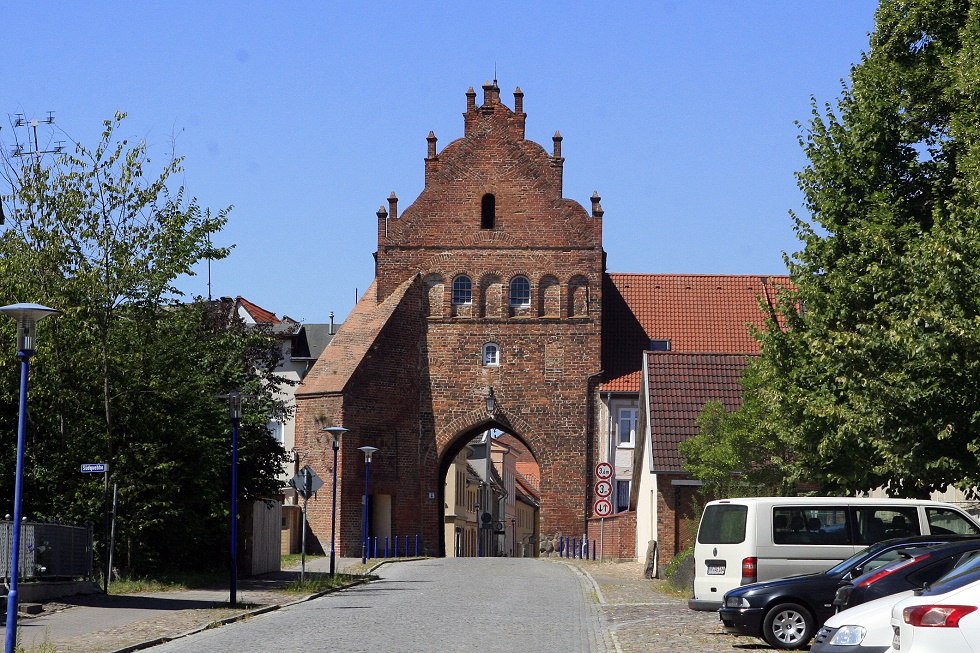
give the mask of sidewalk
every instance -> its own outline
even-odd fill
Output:
[[[239,607],[229,606],[230,592],[228,587],[123,595],[94,594],[65,597],[43,604],[42,613],[35,616],[21,614],[18,620],[18,643],[26,652],[119,653],[137,650],[223,622],[228,622],[276,609],[291,603],[308,600],[314,596],[285,591],[286,587],[301,576],[298,568],[238,580],[236,595]],[[337,572],[360,573],[373,566],[361,567],[359,558],[337,560]],[[329,573],[329,557],[307,559],[306,572]],[[0,624],[0,637],[5,637],[5,628]]]

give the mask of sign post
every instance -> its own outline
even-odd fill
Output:
[[[613,466],[608,462],[603,461],[597,464],[594,469],[596,480],[594,487],[594,491],[597,498],[594,504],[593,509],[594,514],[600,516],[599,561],[603,562],[604,548],[603,536],[604,534],[604,518],[612,513],[612,505],[609,499],[612,493],[612,484],[610,480],[614,472]]]
[[[305,581],[305,557],[307,506],[308,498],[322,487],[324,482],[314,471],[309,465],[305,465],[290,481],[290,483],[299,495],[304,498],[303,509],[302,531],[301,542],[301,582]]]

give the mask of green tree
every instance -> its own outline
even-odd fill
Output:
[[[124,116],[105,122],[101,140],[93,150],[81,145],[49,166],[40,157],[4,167],[13,194],[5,198],[7,226],[0,234],[0,302],[34,301],[62,309],[62,317],[42,322],[38,356],[33,359],[26,476],[25,511],[29,516],[73,522],[100,521],[104,498],[100,479],[80,478],[79,462],[108,462],[120,487],[119,543],[121,565],[142,573],[159,567],[213,564],[227,548],[213,545],[227,530],[230,479],[228,406],[217,396],[236,386],[256,398],[248,404],[241,432],[240,487],[243,498],[276,493],[276,475],[285,452],[266,432],[267,420],[284,415],[285,407],[274,396],[278,381],[272,373],[281,352],[270,333],[244,327],[228,303],[182,302],[175,282],[204,257],[220,259],[230,251],[210,247],[210,239],[227,223],[227,209],[214,216],[169,186],[183,163],[178,159],[169,160],[158,175],[146,177],[152,167],[143,142],[132,146],[115,136]],[[4,386],[0,390],[0,419],[7,434],[16,417],[16,360],[2,359]],[[12,455],[0,459],[0,482],[12,485]],[[0,326],[10,343],[13,339],[12,323]]]
[[[918,496],[952,485],[968,488],[980,485],[980,466],[977,455],[980,420],[980,257],[980,148],[980,5],[969,0],[884,0],[879,7],[868,53],[851,70],[851,82],[835,107],[814,105],[811,118],[800,140],[810,163],[798,176],[809,217],[795,219],[803,249],[787,260],[796,291],[784,293],[778,307],[784,328],[770,328],[762,337],[762,366],[767,369],[768,430],[779,434],[793,454],[792,468],[798,477],[811,476],[830,490],[853,491],[885,486],[895,495]]]

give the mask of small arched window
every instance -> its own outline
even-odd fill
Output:
[[[467,305],[472,303],[472,283],[470,278],[464,275],[460,275],[453,280],[452,301],[453,305]]]
[[[484,366],[500,366],[500,351],[499,346],[495,343],[491,342],[485,344],[483,347],[482,360]]]
[[[528,278],[523,276],[518,276],[513,278],[510,284],[510,307],[525,307],[530,306],[531,301],[531,287]]]
[[[488,193],[483,195],[481,203],[481,229],[493,229],[495,226],[495,196]]]

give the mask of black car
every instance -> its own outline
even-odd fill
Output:
[[[878,569],[894,561],[908,556],[902,551],[977,538],[952,535],[925,535],[881,541],[867,548],[823,572],[761,582],[740,586],[726,593],[719,614],[726,631],[733,634],[761,637],[774,648],[797,649],[806,645],[820,625],[835,612],[833,603],[837,590],[841,583]]]
[[[905,559],[895,561],[876,570],[870,571],[839,586],[834,601],[835,609],[841,610],[885,596],[909,589],[920,588],[937,580],[963,561],[973,557],[980,549],[980,539],[971,539],[960,542],[953,542],[922,549],[912,549],[907,552]]]

